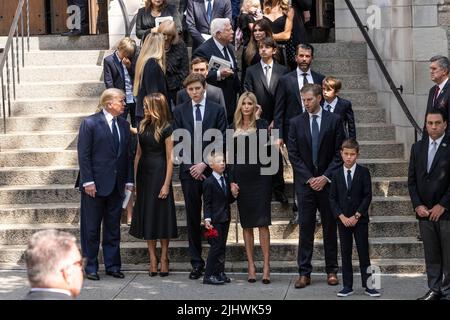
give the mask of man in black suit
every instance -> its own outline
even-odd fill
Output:
[[[258,102],[262,109],[261,117],[267,120],[269,124],[269,128],[273,129],[273,120],[275,101],[275,92],[276,86],[280,78],[288,72],[286,67],[274,62],[273,57],[276,52],[277,44],[273,39],[268,37],[263,40],[259,43],[259,53],[261,57],[261,62],[247,68],[245,78],[244,89],[255,94]],[[277,174],[274,175],[272,181],[272,188],[275,196],[275,200],[286,204],[289,201],[284,193],[285,185],[283,174],[283,163],[281,153],[279,161],[280,165]]]
[[[340,150],[344,136],[343,126],[339,116],[323,110],[320,106],[322,90],[321,86],[316,84],[305,84],[301,91],[302,100],[307,111],[296,117],[291,119],[288,140],[289,157],[294,171],[296,181],[295,186],[295,192],[300,203],[299,210],[300,234],[298,255],[299,277],[295,284],[295,288],[303,288],[311,283],[310,275],[312,271],[311,261],[313,252],[316,211],[320,211],[322,223],[327,279],[329,285],[338,285],[337,274],[338,269],[337,256],[337,245],[336,222],[332,214],[329,203],[329,184],[333,178],[333,172],[343,164],[340,155]]]
[[[207,84],[206,91],[206,95],[208,100],[221,105],[226,109],[223,93],[221,89],[211,84]],[[195,74],[201,74],[206,78],[208,74],[208,62],[205,58],[197,57],[191,61],[191,72]],[[176,96],[177,105],[186,102],[190,100],[190,98],[185,88],[184,88],[177,92],[177,98]]]
[[[84,119],[80,126],[78,141],[78,160],[80,168],[80,183],[81,199],[80,222],[80,240],[83,256],[87,258],[86,270],[86,277],[91,280],[99,280],[98,269],[98,254],[100,242],[100,230],[103,222],[103,232],[102,247],[106,274],[118,278],[125,278],[121,271],[120,244],[120,224],[123,201],[125,197],[125,190],[133,191],[134,183],[134,177],[132,168],[130,124],[118,115],[124,112],[125,102],[125,94],[120,89],[112,88],[104,91],[101,96],[100,101],[101,111]]]
[[[308,44],[298,44],[296,54],[297,69],[281,77],[276,90],[275,99],[274,122],[274,128],[279,130],[280,138],[277,143],[280,148],[287,142],[289,129],[290,120],[305,111],[302,100],[300,95],[300,91],[304,85],[313,83],[322,85],[323,80],[325,76],[312,70],[311,67],[314,55],[314,48]],[[294,222],[298,222],[297,202],[294,202],[293,210],[294,212]],[[294,189],[296,182],[294,176]]]
[[[203,183],[203,209],[205,224],[205,229],[218,232],[216,236],[210,236],[208,239],[210,246],[203,283],[208,284],[217,285],[231,282],[230,278],[227,277],[224,271],[225,267],[225,258],[226,244],[231,217],[230,204],[235,201],[238,192],[237,189],[231,190],[229,182],[224,173],[226,166],[223,154],[215,153],[209,158],[209,165],[213,172]]]
[[[212,84],[222,89],[223,94],[225,98],[225,102],[227,110],[227,116],[228,124],[232,124],[236,105],[237,95],[240,90],[240,83],[238,75],[238,67],[234,52],[234,47],[230,44],[233,40],[233,30],[229,18],[217,18],[212,21],[211,26],[211,31],[212,37],[196,49],[193,53],[193,57],[202,57],[209,61],[213,55],[214,56],[226,60],[230,63],[231,67],[222,67],[219,69],[210,69],[208,73],[207,80],[208,84]]]
[[[446,119],[448,119],[450,115],[450,97],[449,82],[450,62],[448,58],[444,56],[435,56],[430,59],[430,73],[431,79],[435,84],[431,89],[430,87],[427,105],[427,112],[431,110],[437,109],[441,109]],[[424,132],[423,138],[427,138],[426,125],[426,120],[425,120],[423,133]],[[448,127],[447,130],[450,130]]]
[[[192,100],[176,106],[174,110],[174,131],[175,141],[174,154],[181,159],[179,172],[185,204],[189,243],[189,251],[191,255],[191,264],[193,268],[189,276],[190,279],[198,279],[201,275],[203,271],[205,263],[201,255],[202,250],[201,239],[201,227],[202,187],[202,181],[211,174],[211,171],[203,158],[203,151],[208,147],[208,143],[207,139],[203,139],[203,134],[210,129],[215,129],[221,131],[221,137],[216,137],[215,144],[224,150],[225,132],[227,126],[225,112],[223,107],[215,103],[208,100],[205,93],[206,89],[206,80],[202,75],[196,74],[191,74],[185,79],[184,85],[191,99]],[[183,141],[179,141],[178,133],[182,137]],[[184,148],[180,152],[179,144]],[[183,137],[183,133],[189,135]]]
[[[446,132],[448,124],[444,111],[437,108],[426,113],[426,128],[429,136],[417,142],[412,146],[411,151],[408,178],[408,187],[413,207],[419,222],[420,234],[423,242],[429,291],[418,300],[429,300],[450,299],[450,215],[449,211],[450,205],[450,139]]]
[[[126,37],[119,42],[117,50],[112,54],[106,57],[105,58],[103,63],[105,88],[115,88],[123,90],[126,95],[126,107],[124,113],[120,116],[126,119],[130,111],[131,126],[135,128],[136,126],[135,111],[135,102],[133,94],[133,89],[135,70],[137,59],[139,55],[139,51],[134,40],[128,37]]]
[[[213,35],[212,30],[212,21],[217,18],[227,18],[232,22],[232,10],[230,0],[190,0],[187,5],[186,14],[186,24],[193,40],[193,51],[206,41]]]
[[[74,236],[66,232],[51,229],[37,232],[32,235],[28,243],[27,249],[25,253],[25,258],[28,278],[31,288],[24,299],[27,300],[71,300],[77,297],[80,293],[83,282],[83,261]]]
[[[61,35],[64,36],[78,36],[88,34],[89,30],[88,19],[87,21],[88,7],[87,0],[67,0],[67,3],[68,7],[73,6],[78,6],[80,10],[80,17],[75,17],[75,21],[76,23],[78,18],[80,23],[80,25],[78,29],[77,26],[67,32],[62,33]],[[76,15],[77,11],[75,11]]]

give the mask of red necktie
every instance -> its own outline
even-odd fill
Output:
[[[439,96],[440,88],[439,86],[436,86],[435,92],[433,100],[433,105],[434,105],[438,96]]]

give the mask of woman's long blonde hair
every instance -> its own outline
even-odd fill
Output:
[[[105,90],[104,90],[100,97],[100,100],[96,110],[95,113],[99,112],[116,98],[120,96],[125,97],[125,94],[123,90],[115,88],[110,88]]]
[[[279,4],[281,11],[282,9],[283,14],[287,15],[289,11],[289,1],[287,0],[278,0],[277,3],[278,6]],[[264,14],[268,14],[270,13],[272,8],[272,4],[273,0],[264,0],[263,4],[263,8]]]
[[[161,138],[163,130],[169,126],[170,126],[170,122],[169,122],[171,118],[167,101],[164,95],[160,93],[153,93],[146,96],[143,101],[144,113],[144,118],[141,122],[139,128],[139,133],[143,133],[148,124],[153,124],[154,128],[154,136],[155,140],[159,142]]]
[[[154,58],[160,66],[165,74],[165,58],[166,60],[164,45],[164,36],[160,33],[151,33],[146,37],[137,61],[136,66],[136,70],[135,74],[133,94],[137,96],[139,91],[142,80],[144,68],[146,64],[149,59]],[[151,77],[153,75],[146,75]]]
[[[251,128],[256,129],[256,114],[255,116],[257,109],[257,100],[256,96],[252,92],[246,91],[240,97],[237,104],[236,110],[234,114],[234,123],[235,129],[242,129],[243,125],[243,120],[242,107],[244,100],[248,98],[249,99],[253,102],[254,107],[250,122],[249,129]]]

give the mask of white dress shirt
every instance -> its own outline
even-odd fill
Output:
[[[133,88],[133,87],[130,75],[129,75],[127,67],[121,62],[121,64],[124,74],[125,78],[124,80],[125,84],[126,102],[127,103],[134,103]],[[114,53],[120,62],[121,60],[118,54],[118,50]]]
[[[304,73],[298,66],[296,70],[297,72],[297,77],[299,89],[299,93],[303,87],[303,78],[304,80],[303,73]],[[311,69],[310,69],[306,72],[307,74],[306,78],[307,78],[309,84],[313,84],[314,82],[313,77],[312,79]],[[305,107],[304,109],[302,98],[301,101],[303,111],[305,111]]]
[[[204,117],[206,102],[206,91],[203,97],[203,98],[199,104],[200,104],[200,107],[199,107],[202,119],[203,122]],[[192,110],[194,122],[194,127],[196,127],[197,123],[196,118],[196,114],[197,106],[196,108],[197,103],[192,100],[192,105],[193,109]]]
[[[437,154],[437,152],[442,141],[445,135],[445,134],[439,138],[435,140],[436,144],[436,152]],[[427,170],[428,168],[428,163],[429,159],[428,158],[428,154],[429,156],[432,148],[432,143],[434,140],[433,141],[431,137],[429,137],[429,146],[427,158]],[[436,153],[435,155],[436,157]],[[434,159],[433,160],[434,162]],[[431,167],[431,164],[430,165]]]
[[[46,292],[59,293],[64,294],[68,296],[72,297],[72,295],[70,291],[64,289],[50,288],[31,288],[30,291],[33,292]]]
[[[205,12],[207,13],[208,4],[208,0],[203,1],[205,2]],[[214,0],[211,0],[211,15],[212,13],[213,10],[212,10],[214,6]]]
[[[310,113],[308,113],[309,115],[310,127],[311,133],[312,135],[312,127],[313,115],[317,115],[318,116],[316,120],[318,124],[319,130],[319,134],[320,132],[321,125],[322,111],[324,111],[320,107],[318,112],[314,114]]]
[[[328,103],[325,99],[324,101],[324,105],[323,109],[326,110],[327,110],[326,106],[329,105],[330,105],[331,108],[330,108],[329,112],[334,112],[336,106],[338,101],[338,97],[334,97],[336,98],[330,103]]]
[[[216,45],[220,51],[223,56],[224,56],[224,48],[225,48],[217,39],[213,37],[213,39]],[[233,61],[232,56],[229,50],[226,47],[227,53],[228,55],[230,60],[228,60],[231,64],[231,69],[234,69],[234,65]]]
[[[343,166],[345,181],[347,187],[348,189],[347,178],[347,174],[348,170],[351,170],[351,177],[353,182],[353,179],[356,168],[356,163],[349,169],[343,165]]]
[[[267,84],[269,87],[272,74],[273,68],[273,61],[269,64],[264,63],[264,62],[261,58],[261,61],[260,61],[263,71],[264,74],[268,80]],[[267,70],[268,74],[267,76],[266,72],[266,66],[267,66],[271,67]]]
[[[439,87],[438,97],[440,95],[442,91],[448,80],[448,78],[446,79],[441,83],[438,85]]]

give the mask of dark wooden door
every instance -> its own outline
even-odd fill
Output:
[[[50,3],[51,25],[51,33],[53,34],[57,34],[68,31],[67,26],[67,17],[68,19],[67,10],[67,0],[51,0]]]
[[[45,0],[34,0],[29,2],[30,22],[30,34],[35,35],[46,34],[45,4]],[[10,0],[6,1],[0,1],[0,36],[7,36],[14,18],[14,15],[18,5],[19,0]],[[24,18],[24,35],[26,32],[26,3],[23,10]],[[19,28],[20,26],[20,20],[19,22]]]
[[[89,0],[89,16],[90,34],[101,34],[108,33],[108,0]]]

